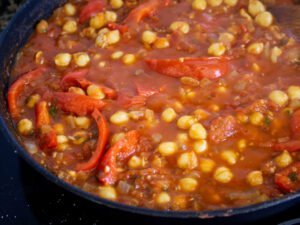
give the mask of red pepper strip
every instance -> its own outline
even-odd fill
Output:
[[[299,137],[300,135],[300,110],[298,110],[294,112],[291,119],[291,129],[294,137]]]
[[[117,160],[122,161],[126,159],[132,155],[139,150],[139,138],[140,136],[136,129],[125,134],[125,137],[119,141],[107,151],[99,165],[99,173],[98,178],[100,182],[106,185],[110,185],[115,183],[117,180]]]
[[[300,189],[300,162],[297,162],[293,164],[276,173],[275,176],[274,180],[279,189],[283,191],[288,193],[290,192],[294,192]]]
[[[189,76],[195,78],[200,79],[204,78],[213,79],[218,78],[224,76],[228,72],[229,68],[229,59],[225,57],[204,57],[200,58],[186,58],[182,60],[176,59],[160,59],[162,60],[154,59],[150,59],[145,61],[151,69],[157,72],[168,76],[177,77]]]
[[[103,0],[92,0],[88,2],[82,9],[79,16],[79,22],[80,24],[84,23],[88,20],[93,16],[94,16],[98,13],[102,12],[104,10],[105,4],[104,5]]]
[[[293,152],[300,151],[300,140],[293,140],[286,142],[282,143],[278,143],[273,146],[273,149],[277,151],[282,151],[287,150],[285,151]]]
[[[60,108],[64,111],[82,116],[84,116],[91,113],[96,109],[101,110],[106,104],[104,101],[96,99],[83,95],[73,93],[57,92],[53,94],[54,100],[59,108]]]
[[[65,89],[66,89],[72,86],[79,86],[84,89],[89,88],[87,87],[95,83],[90,81],[85,78],[87,75],[89,71],[88,69],[80,69],[82,70],[73,71],[65,75],[61,81],[61,86]],[[99,86],[108,98],[112,99],[117,97],[117,92],[114,90],[106,86],[97,84],[97,86]]]
[[[147,17],[152,14],[161,7],[170,5],[172,1],[170,0],[148,0],[147,2],[138,6],[131,11],[128,16],[124,21],[125,24],[135,23],[139,23],[140,22],[146,17]]]
[[[43,101],[42,101],[38,103],[37,104],[35,108],[36,122],[36,127],[38,130],[39,141],[39,145],[42,150],[49,149],[53,149],[57,147],[57,135],[55,130],[50,126],[51,120],[47,107],[47,102]]]
[[[113,30],[119,30],[121,34],[123,34],[127,32],[128,32],[129,29],[127,25],[123,25],[111,22],[110,21],[107,25],[108,29]]]
[[[95,169],[101,158],[105,149],[108,140],[109,130],[107,122],[104,116],[96,109],[92,112],[92,116],[96,122],[97,123],[98,131],[98,139],[97,146],[91,157],[88,161],[83,163],[79,163],[76,167],[76,170],[81,171],[83,171]]]
[[[45,73],[47,69],[45,67],[41,67],[26,73],[19,78],[13,83],[9,89],[8,94],[8,103],[11,116],[15,119],[19,117],[20,113],[20,109],[18,106],[18,100],[20,96],[24,90],[26,86],[27,85],[28,85]]]

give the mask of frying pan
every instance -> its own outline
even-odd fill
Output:
[[[0,129],[3,136],[7,138],[11,146],[11,149],[4,149],[0,147],[0,151],[10,151],[17,150],[20,156],[36,170],[51,181],[63,188],[77,195],[96,203],[128,212],[172,219],[184,219],[195,220],[198,224],[201,223],[223,224],[227,223],[232,224],[256,220],[271,215],[288,208],[299,202],[300,196],[300,192],[291,194],[272,200],[266,202],[245,207],[211,211],[162,211],[130,206],[115,202],[109,201],[88,193],[63,181],[40,165],[28,154],[22,145],[22,141],[18,136],[15,130],[7,108],[6,95],[9,84],[9,75],[17,53],[27,41],[33,31],[34,27],[39,20],[49,17],[54,9],[58,7],[66,1],[61,0],[28,0],[17,13],[6,29],[2,33],[0,39]]]

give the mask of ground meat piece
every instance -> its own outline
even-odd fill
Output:
[[[209,137],[211,141],[215,143],[219,143],[224,141],[228,138],[234,135],[238,132],[238,124],[236,120],[233,116],[228,116],[224,117],[219,117],[216,119],[212,121],[209,131]]]

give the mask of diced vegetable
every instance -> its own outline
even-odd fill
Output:
[[[274,177],[275,182],[279,189],[283,191],[284,192],[294,192],[300,189],[300,175],[299,177],[300,171],[300,163],[298,162],[297,162],[283,169],[275,174],[275,179]]]

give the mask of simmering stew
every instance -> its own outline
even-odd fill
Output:
[[[103,198],[135,206],[165,210],[210,210],[242,206],[265,201],[300,189],[300,44],[288,33],[283,32],[268,8],[275,4],[294,4],[287,0],[111,0],[73,0],[58,8],[49,19],[40,21],[26,46],[19,52],[11,77],[12,82],[7,97],[11,116],[29,154],[41,164],[62,179],[80,188]]]

